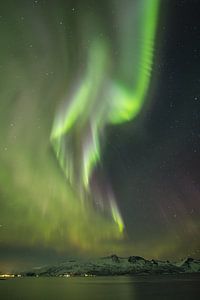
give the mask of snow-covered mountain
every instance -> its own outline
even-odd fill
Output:
[[[152,260],[148,260],[138,256],[131,256],[127,258],[119,257],[116,255],[110,255],[112,256],[100,258],[95,260],[84,260],[76,259],[68,260],[62,263],[52,266],[48,266],[40,268],[36,268],[29,272],[24,273],[23,275],[30,276],[67,276],[65,277],[76,275],[82,276],[99,275],[118,275],[151,274],[167,274],[190,273],[195,273],[200,272],[200,260],[189,258],[180,262],[174,263],[168,261]]]

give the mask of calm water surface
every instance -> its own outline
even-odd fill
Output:
[[[124,300],[128,299],[137,300],[163,300],[167,299],[196,300],[200,299],[200,275],[174,276],[168,276],[164,276],[140,277],[89,277],[83,278],[79,277],[61,278],[19,278],[0,281],[0,299],[5,300],[9,299],[24,300],[31,300],[35,299],[40,300],[51,300],[53,299],[60,300],[64,299],[69,300],[92,300],[96,299],[111,300]]]

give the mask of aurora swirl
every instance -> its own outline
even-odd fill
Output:
[[[138,114],[143,106],[149,86],[153,61],[154,46],[159,2],[158,0],[151,1],[137,1],[127,3],[124,14],[128,20],[118,17],[119,38],[120,42],[119,49],[119,61],[113,62],[112,55],[113,52],[112,45],[106,36],[100,37],[97,31],[83,38],[91,40],[91,44],[88,50],[86,66],[78,81],[69,92],[66,101],[63,101],[62,105],[56,116],[51,135],[51,139],[57,157],[61,167],[74,190],[78,191],[78,197],[84,201],[88,198],[93,199],[96,203],[100,201],[99,208],[109,210],[113,219],[117,225],[119,232],[123,232],[124,224],[112,193],[109,195],[109,190],[99,191],[93,191],[92,182],[92,176],[94,168],[101,161],[101,139],[103,138],[105,129],[108,124],[118,124],[134,119]],[[117,71],[117,76],[113,74],[113,70]],[[98,182],[98,178],[93,179]],[[94,177],[98,177],[96,173]],[[105,198],[106,202],[102,200]]]
[[[8,0],[0,2],[0,34],[1,38],[0,57],[0,268],[6,272],[12,270],[14,266],[41,265],[68,258],[87,256],[101,256],[115,254],[122,256],[138,255],[147,258],[177,260],[187,257],[199,257],[199,216],[200,212],[199,159],[200,148],[199,129],[199,66],[200,62],[199,47],[199,1],[119,0],[56,0]]]
[[[116,199],[114,190],[105,175],[101,160],[107,126],[115,126],[133,120],[141,111],[145,102],[148,102],[148,92],[150,88],[159,11],[159,0],[145,1],[135,1],[127,0],[120,3],[114,0],[104,4],[106,9],[102,11],[98,5],[90,11],[91,4],[67,2],[61,1],[47,5],[43,1],[23,2],[18,5],[12,1],[11,6],[6,4],[2,6],[1,29],[2,44],[1,53],[1,71],[3,75],[1,83],[0,135],[2,140],[0,163],[1,199],[1,240],[3,246],[10,247],[14,244],[20,247],[45,247],[62,251],[70,251],[84,252],[91,251],[105,253],[112,250],[123,251],[124,246],[121,242],[126,235],[124,221],[119,208],[120,199]],[[112,16],[112,24],[108,27],[106,21]],[[103,15],[106,10],[109,16]]]

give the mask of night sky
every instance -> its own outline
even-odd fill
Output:
[[[8,1],[0,4],[0,34],[1,38],[0,57],[0,250],[0,268],[7,270],[50,262],[74,256],[101,256],[115,253],[119,255],[139,255],[147,258],[180,259],[188,256],[199,257],[200,193],[200,41],[200,4],[198,0],[169,0],[163,1],[151,0],[135,1],[125,0],[122,5],[117,1],[57,1]]]

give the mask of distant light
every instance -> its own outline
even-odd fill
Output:
[[[13,278],[16,276],[13,274],[0,274],[0,278]]]

